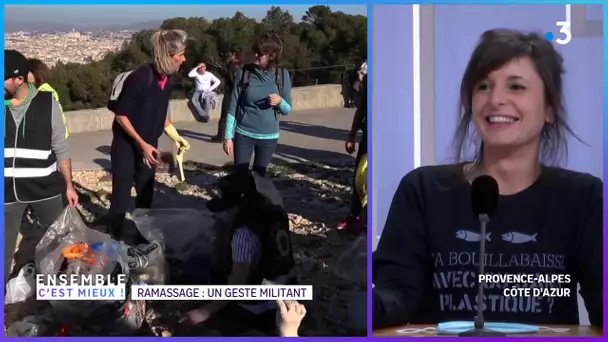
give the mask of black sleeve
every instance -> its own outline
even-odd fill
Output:
[[[575,258],[577,277],[581,288],[580,293],[583,299],[589,315],[590,323],[595,326],[603,327],[603,217],[603,184],[600,179],[595,178],[589,192],[589,200],[587,208],[587,212],[584,217],[584,221],[579,232],[575,235],[577,240],[575,244],[576,249]]]
[[[366,124],[367,126],[367,113],[368,115],[367,101],[368,93],[367,74],[363,76],[362,84],[362,88],[361,95],[362,97],[360,106],[362,111],[361,112],[360,124],[360,128],[363,132],[367,130]]]
[[[227,70],[229,80],[233,87],[237,84],[238,81],[236,77],[239,72],[241,69],[239,66],[239,65],[232,63]]]
[[[417,187],[420,183],[418,170],[415,170],[402,179],[395,193],[377,249],[372,258],[372,281],[374,285],[372,297],[373,329],[403,324],[408,322],[418,309],[424,295],[425,263],[428,258],[426,246],[423,213],[420,197],[420,191]]]
[[[139,102],[145,94],[151,77],[150,70],[146,69],[148,67],[142,66],[132,72],[124,82],[117,104],[116,110],[116,114],[126,116],[131,121],[135,120],[134,116],[138,111]]]

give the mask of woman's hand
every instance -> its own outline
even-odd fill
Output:
[[[306,310],[304,306],[296,301],[287,301],[277,300],[278,307],[276,317],[276,323],[281,337],[298,337],[298,330],[302,320],[306,314]]]
[[[179,139],[180,140],[175,141],[175,144],[178,150],[181,148],[185,149],[187,151],[189,150],[191,146],[188,141],[184,138],[180,136]]]
[[[229,156],[232,156],[233,154],[233,140],[231,139],[224,139],[223,144],[223,149],[225,153]]]
[[[280,95],[276,94],[271,94],[268,96],[268,100],[271,106],[277,106],[281,103],[282,99],[282,98]]]
[[[145,143],[141,146],[144,158],[144,162],[148,167],[152,167],[153,165],[157,165],[160,161],[160,152],[155,148],[151,145],[147,143]]]
[[[189,325],[196,325],[204,322],[211,318],[211,312],[204,307],[198,309],[192,310],[188,312],[179,319],[179,323]]]

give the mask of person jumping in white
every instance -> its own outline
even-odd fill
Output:
[[[206,123],[209,119],[209,112],[216,95],[214,91],[222,82],[212,73],[208,71],[205,63],[199,63],[196,67],[191,70],[188,75],[190,78],[194,78],[195,82],[195,90],[192,96],[191,101],[195,108],[200,118]]]

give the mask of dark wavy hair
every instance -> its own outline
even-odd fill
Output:
[[[29,71],[34,75],[35,82],[35,86],[38,87],[43,84],[50,81],[52,74],[50,69],[45,63],[38,59],[30,58],[32,59],[28,59],[28,67]]]
[[[579,140],[568,124],[563,95],[563,57],[559,54],[551,43],[541,35],[536,33],[528,33],[507,29],[495,29],[484,32],[468,63],[461,82],[459,110],[460,118],[454,137],[454,146],[457,162],[472,160],[466,157],[466,150],[469,142],[473,142],[477,148],[472,159],[478,166],[481,162],[483,143],[475,133],[471,125],[472,117],[472,98],[475,87],[493,71],[499,69],[513,59],[527,57],[531,59],[543,82],[546,105],[552,108],[554,118],[552,122],[544,125],[541,135],[541,145],[540,162],[545,163],[558,163],[567,157],[567,148],[566,135],[570,134]]]
[[[252,49],[254,53],[269,54],[269,60],[266,69],[274,69],[278,67],[280,63],[280,59],[282,51],[283,45],[281,38],[275,33],[271,32],[266,34],[261,37],[253,44]]]

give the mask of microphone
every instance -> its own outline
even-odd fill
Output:
[[[480,230],[480,237],[479,272],[478,276],[484,273],[485,261],[485,239],[487,226],[498,205],[499,191],[497,182],[492,176],[483,175],[478,177],[472,182],[471,199],[471,203],[474,213],[479,220]],[[484,305],[483,301],[484,291],[484,285],[478,282],[478,301],[477,316],[475,317],[473,329],[459,334],[459,336],[468,337],[507,336],[504,333],[487,329],[484,329],[484,320],[483,313]]]

